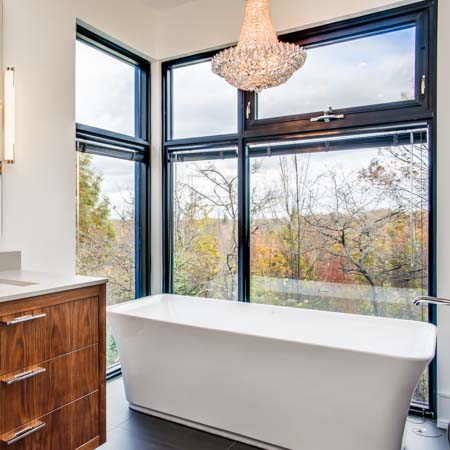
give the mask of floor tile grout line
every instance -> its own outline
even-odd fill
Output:
[[[122,421],[113,426],[112,428],[117,428],[119,427],[126,422],[130,420],[128,419],[126,419]]]
[[[180,447],[176,444],[169,443],[158,438],[152,437],[153,436],[144,437],[140,437],[136,438],[137,440],[147,444],[152,444],[152,446],[156,445],[157,447],[155,448],[159,448],[160,445],[164,447],[165,449],[166,450],[170,449],[173,450],[185,450],[181,447]],[[133,431],[129,428],[119,426],[115,428],[120,431],[126,431],[131,432]],[[127,421],[122,422],[121,426],[122,425],[127,422],[131,423],[130,420],[125,420]]]

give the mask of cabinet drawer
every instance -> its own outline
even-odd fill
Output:
[[[37,362],[48,359],[48,352],[46,346],[48,339],[48,335],[49,312],[48,308],[44,308],[13,315],[7,316],[0,318],[0,372],[1,374],[29,366]]]
[[[95,345],[51,360],[41,364],[29,367],[21,371],[1,376],[0,381],[0,434],[7,432],[48,413],[86,395],[98,390],[98,347]]]
[[[0,317],[0,375],[25,368],[78,349],[98,343],[98,298],[96,297],[62,304],[40,309],[36,309],[18,314]]]
[[[0,436],[0,449],[7,448],[11,450],[74,450],[81,447],[98,436],[98,393],[94,393],[64,407],[16,429]]]

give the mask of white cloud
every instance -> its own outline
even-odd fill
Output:
[[[76,42],[76,122],[134,136],[134,128],[135,116],[134,112],[135,104],[134,92],[135,80],[135,67],[80,41]]]

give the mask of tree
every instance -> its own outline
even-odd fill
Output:
[[[205,204],[194,188],[192,180],[183,180],[179,179],[176,184],[174,195],[174,230],[174,292],[178,294],[210,297],[211,293],[218,296],[218,286],[214,286],[212,290],[209,286],[209,282],[217,277],[220,257],[218,247],[217,230],[212,229],[214,222],[210,218],[211,208]]]
[[[408,221],[409,245],[407,252],[410,262],[410,271],[409,284],[426,291],[427,287],[428,267],[428,228],[429,178],[429,154],[427,142],[406,146],[401,145],[380,149],[378,157],[373,159],[369,167],[360,172],[360,178],[368,181],[398,204]]]
[[[389,280],[392,273],[402,269],[407,262],[400,258],[387,257],[384,245],[384,238],[388,226],[397,221],[401,215],[401,209],[397,206],[392,204],[390,208],[384,205],[385,199],[374,192],[360,179],[359,185],[343,174],[339,174],[335,171],[330,171],[318,178],[316,184],[328,193],[320,196],[321,200],[313,207],[305,218],[310,225],[318,230],[324,239],[324,246],[328,254],[340,260],[341,269],[344,273],[355,276],[359,282],[367,283],[371,288],[372,296],[371,300],[374,315],[381,315],[381,309],[377,297],[376,287],[381,286]]]
[[[179,172],[175,187],[174,246],[174,289],[176,293],[191,295],[211,296],[231,299],[237,296],[237,283],[238,213],[237,176],[234,170],[222,170],[221,164],[216,164],[209,160],[184,166]],[[261,194],[260,190],[253,189],[251,193],[251,215],[258,214],[273,201],[270,193]],[[251,168],[252,173],[257,170],[258,163],[254,161]],[[250,232],[256,233],[257,225]]]
[[[201,166],[197,165],[195,170],[199,176],[203,179],[204,187],[200,189],[193,185],[189,186],[192,192],[206,206],[206,210],[215,211],[217,216],[219,213],[223,218],[217,222],[219,226],[221,221],[227,229],[227,235],[231,237],[230,239],[217,240],[216,247],[217,255],[223,255],[222,262],[218,266],[218,270],[216,274],[216,283],[219,283],[221,291],[226,298],[234,298],[237,288],[237,250],[238,242],[237,229],[238,217],[237,194],[237,175],[227,175],[221,172],[212,162]],[[206,182],[210,187],[205,188]],[[207,220],[207,215],[203,217]]]
[[[115,238],[111,244],[108,263],[105,267],[105,274],[109,279],[109,289],[111,302],[118,303],[130,300],[135,298],[135,272],[136,268],[135,235],[135,199],[134,192],[122,192],[122,206],[112,208],[111,213],[111,219],[115,232]]]
[[[89,154],[79,154],[78,196],[77,259],[77,273],[90,276],[99,276],[108,278],[107,293],[107,304],[115,304],[135,298],[135,225],[134,214],[135,208],[134,193],[123,190],[122,208],[112,207],[108,197],[102,193],[103,175],[93,165],[93,156]],[[118,350],[113,336],[108,327],[107,361],[109,365],[118,362]]]
[[[102,175],[92,167],[92,154],[79,154],[78,208],[77,247],[77,271],[81,274],[91,275],[101,271],[107,262],[110,255],[111,245],[117,236],[110,218],[111,212],[111,208],[109,200],[101,191]]]

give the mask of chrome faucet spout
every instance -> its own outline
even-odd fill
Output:
[[[413,304],[417,306],[421,304],[428,304],[439,305],[450,306],[450,299],[446,299],[442,298],[427,296],[418,296],[420,297],[416,297],[413,301]]]

